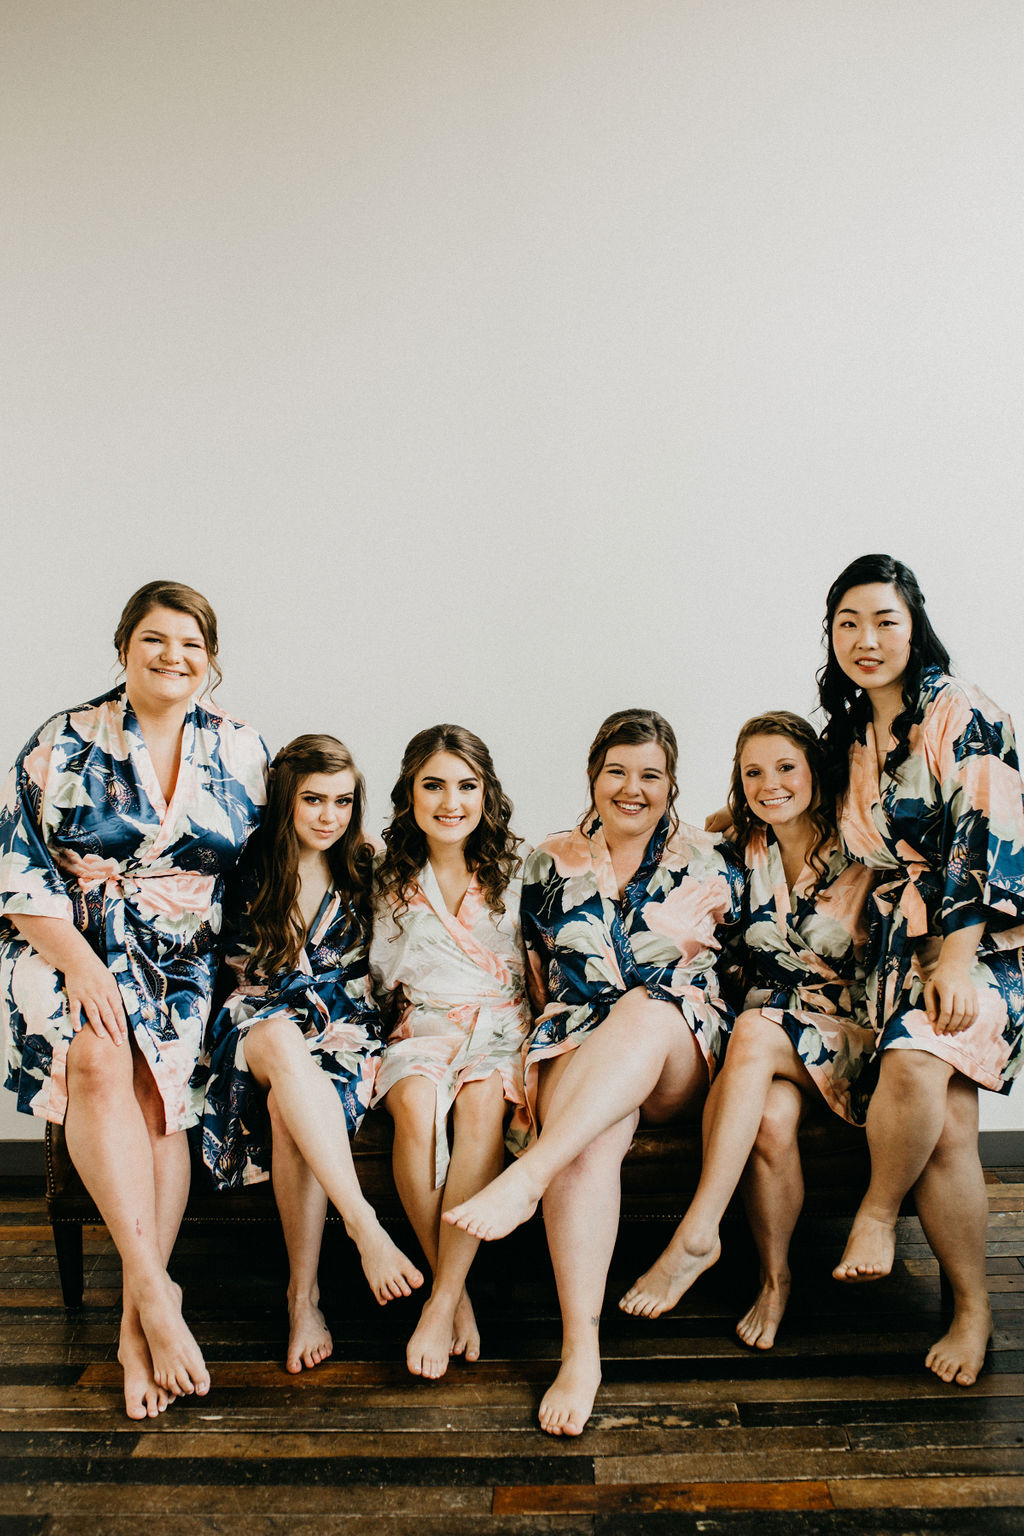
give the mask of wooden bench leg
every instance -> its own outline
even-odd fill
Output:
[[[78,1310],[82,1307],[84,1285],[83,1237],[81,1222],[60,1222],[52,1226],[53,1235],[64,1306],[69,1310]]]

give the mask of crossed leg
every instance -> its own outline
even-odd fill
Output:
[[[604,1020],[568,1055],[554,1060],[567,1063],[558,1074],[540,1134],[524,1154],[477,1195],[445,1211],[443,1219],[482,1239],[493,1240],[506,1235],[532,1215],[552,1180],[602,1133],[634,1113],[639,1106],[650,1106],[654,1118],[677,1110],[707,1086],[707,1070],[693,1035],[678,1008],[669,1003],[651,998],[644,988],[634,988],[617,1001]]]
[[[115,1243],[123,1268],[123,1312],[118,1356],[124,1370],[126,1411],[133,1420],[157,1416],[176,1395],[205,1394],[211,1385],[201,1351],[182,1316],[180,1288],[171,1280],[166,1268],[189,1189],[189,1159],[184,1133],[164,1134],[164,1109],[149,1069],[132,1039],[120,1047],[85,1027],[72,1040],[67,1057],[68,1109],[64,1126],[69,1152]]]
[[[332,1354],[333,1341],[320,1305],[318,1270],[328,1198],[293,1139],[279,1111],[275,1094],[270,1090],[267,1103],[272,1129],[272,1182],[289,1261],[287,1300],[289,1328],[285,1367],[290,1374],[314,1367]]]

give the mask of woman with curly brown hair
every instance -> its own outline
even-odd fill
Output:
[[[359,1188],[349,1144],[371,1100],[379,1051],[379,1019],[367,978],[373,852],[362,831],[364,782],[344,744],[330,735],[303,735],[283,747],[272,763],[266,817],[235,902],[240,911],[231,963],[238,983],[211,1025],[201,1076],[206,1080],[201,1134],[204,1159],[218,1189],[236,1188],[271,1177],[289,1258],[287,1370],[294,1373],[315,1366],[332,1354],[332,1339],[319,1305],[318,1267],[328,1196],[357,1247],[368,1284],[381,1305],[422,1284],[420,1272],[389,1238]]]
[[[387,849],[380,863],[370,964],[376,986],[398,1019],[382,1055],[374,1103],[383,1102],[395,1121],[394,1176],[401,1199],[435,1277],[406,1353],[410,1372],[430,1378],[442,1377],[453,1353],[476,1361],[481,1341],[464,1284],[479,1242],[440,1220],[444,1208],[477,1193],[502,1167],[504,1105],[523,1103],[521,1047],[529,1026],[519,919],[518,839],[509,829],[512,806],[502,790],[485,743],[461,726],[442,724],[419,732],[408,745],[392,796],[393,816],[383,835]]]
[[[771,1347],[790,1295],[789,1244],[804,1196],[796,1132],[808,1107],[822,1098],[842,1118],[863,1126],[873,1073],[868,1069],[875,1045],[864,998],[865,907],[873,873],[845,856],[839,844],[833,799],[822,791],[823,755],[814,729],[799,716],[781,710],[754,717],[742,727],[735,748],[728,814],[749,875],[744,917],[745,1008],[734,1025],[723,1068],[711,1087],[704,1115],[704,1157],[700,1182],[687,1212],[663,1254],[620,1301],[622,1309],[652,1319],[675,1305],[694,1280],[719,1258],[719,1222],[746,1168],[744,1192],[761,1261],[761,1285],[754,1303],[736,1327],[741,1341],[763,1350]]]

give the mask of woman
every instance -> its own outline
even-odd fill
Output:
[[[0,818],[0,1002],[7,1026],[7,1081],[22,1111],[64,1123],[69,1151],[116,1244],[123,1266],[124,1301],[119,1350],[129,1417],[155,1417],[175,1395],[207,1392],[210,1380],[200,1351],[181,1315],[180,1292],[165,1270],[189,1190],[189,1160],[184,1131],[198,1116],[191,1085],[214,981],[223,879],[259,820],[265,797],[266,751],[256,733],[199,698],[211,675],[218,682],[216,618],[206,598],[183,584],[157,580],[136,591],[124,609],[114,639],[125,682],[97,699],[52,717],[28,742],[8,780]]]
[[[287,1370],[294,1373],[328,1359],[334,1345],[319,1303],[318,1267],[328,1196],[338,1210],[358,1250],[371,1291],[382,1305],[421,1284],[423,1277],[386,1234],[359,1188],[349,1143],[370,1103],[379,1055],[379,1016],[370,993],[368,974],[372,851],[361,831],[365,786],[345,745],[331,735],[303,735],[282,748],[272,764],[266,813],[246,872],[253,898],[242,920],[241,953],[231,961],[240,982],[211,1025],[202,1122],[204,1159],[220,1189],[272,1178],[289,1260]]]
[[[679,823],[675,815],[677,746],[671,726],[652,710],[619,711],[604,722],[588,754],[590,805],[576,829],[547,839],[526,862],[522,908],[530,987],[539,1017],[525,1055],[526,1093],[532,1128],[542,1127],[518,1160],[480,1194],[444,1216],[478,1238],[497,1239],[528,1218],[541,1199],[563,1319],[562,1367],[539,1407],[541,1428],[555,1435],[579,1435],[589,1417],[600,1380],[599,1317],[618,1223],[620,1166],[642,1112],[654,1123],[698,1106],[723,1055],[732,1015],[719,993],[714,969],[725,933],[740,917],[743,875],[711,836]]]
[[[835,787],[843,796],[840,829],[849,854],[880,874],[873,901],[868,1004],[881,1055],[879,1078],[866,1119],[873,1174],[834,1276],[847,1281],[869,1281],[891,1271],[897,1212],[911,1188],[925,1234],[952,1287],[955,1314],[948,1332],[931,1348],[925,1364],[943,1380],[970,1386],[982,1367],[991,1327],[985,1272],[987,1205],[977,1145],[977,1087],[1007,1093],[1020,1064],[1024,998],[1020,959],[1024,936],[1024,811],[1012,728],[1004,713],[978,690],[949,677],[949,655],[932,629],[914,572],[886,555],[867,555],[850,564],[828,593],[825,627],[828,657],[819,677],[821,705],[829,720],[822,738]]]
[[[504,794],[485,743],[462,727],[445,724],[423,730],[409,742],[392,796],[393,816],[384,834],[386,852],[380,863],[370,967],[387,1012],[399,1016],[382,1055],[374,1103],[383,1102],[394,1120],[393,1175],[405,1209],[433,1273],[433,1285],[407,1349],[408,1369],[432,1380],[443,1375],[453,1354],[475,1362],[480,1352],[480,1335],[464,1284],[479,1241],[441,1220],[442,1210],[475,1193],[499,1172],[503,1157],[503,1124],[507,1105],[523,1103],[521,1048],[529,1027],[519,920],[518,838],[508,828],[513,806]]]
[[[743,1342],[764,1349],[772,1346],[790,1294],[789,1245],[804,1195],[796,1133],[807,1107],[823,1099],[835,1113],[855,1124],[864,1124],[874,1040],[866,1015],[862,962],[867,931],[863,911],[874,878],[864,866],[850,862],[838,845],[832,797],[822,794],[820,749],[814,728],[798,716],[782,710],[755,717],[742,726],[735,748],[728,817],[749,874],[743,937],[749,991],[730,1038],[725,1064],[710,1090],[704,1117],[704,1156],[701,1177],[691,1205],[664,1253],[619,1303],[629,1313],[655,1318],[675,1304],[696,1278],[719,1258],[719,1223],[747,1165],[745,1195],[761,1262],[761,1287],[753,1305],[736,1327]]]

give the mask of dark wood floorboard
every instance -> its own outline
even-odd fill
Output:
[[[412,1379],[403,1362],[418,1302],[375,1306],[342,1234],[328,1234],[321,1277],[336,1353],[319,1370],[294,1377],[284,1372],[283,1249],[276,1235],[250,1228],[186,1229],[171,1264],[215,1382],[209,1397],[178,1402],[159,1421],[136,1424],[123,1417],[116,1356],[120,1266],[103,1227],[85,1229],[86,1304],[79,1314],[64,1313],[44,1201],[29,1191],[0,1192],[0,1532],[5,1536],[132,1536],[148,1515],[170,1536],[269,1536],[351,1532],[353,1536],[501,1536],[658,1536],[667,1531],[729,1536],[997,1536],[1024,1531],[1024,1175],[1008,1168],[987,1171],[991,1215],[988,1272],[995,1327],[986,1372],[973,1389],[948,1388],[923,1369],[924,1352],[942,1330],[936,1265],[915,1219],[902,1220],[893,1277],[872,1286],[841,1288],[828,1275],[847,1223],[818,1219],[797,1229],[794,1295],[779,1344],[770,1352],[747,1351],[731,1332],[752,1295],[757,1266],[747,1237],[733,1233],[725,1258],[669,1316],[649,1325],[618,1313],[616,1298],[665,1241],[665,1227],[629,1223],[616,1254],[603,1325],[607,1369],[591,1428],[580,1439],[550,1439],[535,1427],[536,1408],[558,1362],[559,1331],[553,1284],[537,1227],[481,1253],[471,1285],[483,1333],[484,1357],[476,1367],[457,1362],[437,1384]]]

